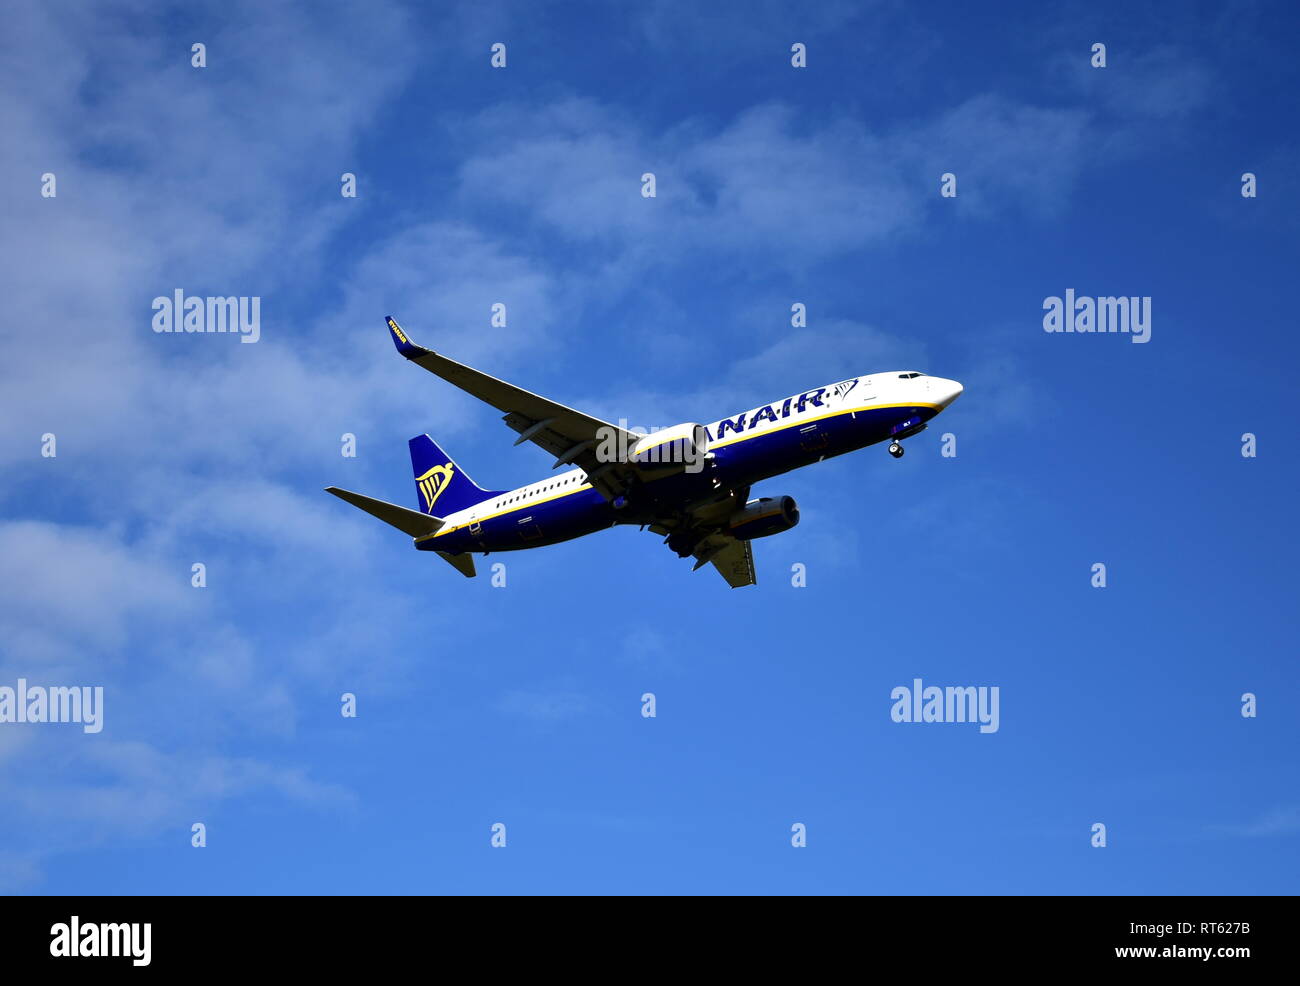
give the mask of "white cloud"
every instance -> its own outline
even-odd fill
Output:
[[[0,627],[7,666],[20,657],[32,669],[84,664],[86,652],[92,648],[102,656],[112,654],[129,642],[131,623],[163,613],[178,621],[192,612],[192,599],[185,594],[189,576],[181,572],[167,573],[164,561],[128,549],[107,531],[34,522],[0,523]]]
[[[413,42],[399,4],[321,13],[249,3],[229,7],[203,30],[210,68],[191,69],[188,46],[152,22],[100,6],[67,18],[46,5],[22,4],[7,12],[0,84],[26,98],[0,100],[0,122],[15,153],[0,163],[0,182],[32,194],[13,196],[0,232],[0,259],[7,273],[0,390],[6,509],[29,516],[0,523],[0,628],[3,675],[105,687],[105,732],[93,737],[63,726],[0,726],[0,773],[10,797],[2,878],[14,883],[34,881],[45,854],[171,829],[215,812],[220,801],[264,792],[319,805],[347,800],[348,794],[296,767],[274,763],[277,739],[292,733],[303,700],[322,700],[342,678],[379,688],[400,657],[358,649],[338,651],[342,623],[403,600],[378,590],[353,590],[331,572],[374,578],[364,549],[380,536],[319,490],[345,473],[337,439],[342,429],[362,433],[396,406],[390,380],[371,369],[381,355],[400,370],[376,309],[363,324],[290,324],[280,300],[296,286],[276,279],[319,268],[326,240],[351,214],[338,206],[338,174],[356,167],[359,136],[410,71]],[[177,287],[196,293],[263,295],[263,342],[250,347],[228,337],[166,337],[150,332],[150,300]],[[310,585],[316,606],[287,642],[255,628],[266,613],[300,595]],[[262,757],[227,756],[227,744],[253,735],[267,740]],[[48,170],[58,177],[58,198],[40,198],[37,178]],[[190,564],[209,565],[209,588],[190,587]],[[40,434],[58,435],[58,458],[39,457]],[[308,329],[335,337],[330,347],[313,346]],[[467,270],[448,272],[461,286]]]
[[[1289,805],[1272,808],[1250,822],[1215,826],[1212,831],[1230,835],[1247,838],[1259,838],[1290,835],[1300,831],[1300,805]]]
[[[590,701],[584,694],[570,689],[559,688],[536,690],[511,690],[505,693],[495,707],[500,713],[509,718],[526,720],[541,725],[550,725],[586,714],[590,709]]]
[[[542,108],[504,104],[469,122],[478,150],[460,169],[461,190],[468,202],[485,210],[508,204],[569,241],[606,246],[626,255],[626,267],[637,269],[692,262],[700,252],[729,258],[761,256],[767,266],[802,268],[827,257],[917,234],[933,211],[945,203],[938,195],[940,174],[951,170],[959,175],[958,209],[980,216],[993,210],[1050,215],[1066,201],[1086,160],[1084,151],[1093,129],[1086,110],[1026,105],[984,93],[930,119],[880,131],[842,113],[813,124],[791,106],[773,102],[753,107],[720,127],[692,120],[658,133],[592,100],[564,98]],[[643,199],[639,190],[643,172],[657,175],[657,198]],[[610,275],[609,258],[602,255],[600,273]]]
[[[40,855],[101,841],[169,830],[222,800],[267,792],[320,805],[348,798],[300,768],[225,753],[233,736],[277,741],[292,733],[304,702],[336,699],[338,690],[397,689],[425,655],[407,653],[390,613],[413,608],[382,574],[407,545],[319,491],[330,482],[368,489],[383,458],[369,452],[398,429],[464,432],[483,410],[395,357],[379,317],[390,311],[421,341],[503,375],[547,352],[593,292],[616,298],[656,270],[708,262],[786,271],[919,233],[937,204],[937,170],[962,170],[962,209],[1050,211],[1075,181],[1090,124],[1087,114],[982,96],[898,130],[880,131],[844,115],[813,125],[786,104],[762,104],[719,124],[697,119],[659,131],[605,104],[576,98],[497,107],[463,122],[468,155],[451,190],[381,236],[359,234],[338,271],[327,249],[354,215],[337,196],[338,173],[355,169],[362,136],[407,81],[418,50],[402,6],[375,4],[323,13],[241,2],[207,32],[209,69],[190,69],[188,42],[99,6],[71,18],[33,2],[7,12],[0,84],[25,98],[0,100],[6,147],[0,182],[32,194],[10,196],[0,239],[6,286],[0,370],[0,460],[10,481],[0,496],[13,520],[0,524],[0,631],[5,675],[43,673],[111,689],[107,733],[90,741],[56,729],[0,730],[0,778],[15,791],[6,823],[29,843],[0,858],[0,880],[32,881]],[[708,416],[874,367],[925,364],[923,347],[851,320],[820,320],[815,331],[791,332],[777,320],[716,377],[638,390],[594,383],[582,406],[609,417],[641,413],[647,426]],[[157,336],[149,330],[150,299],[174,290],[263,296],[263,341],[250,347],[228,337]],[[591,701],[575,686],[507,692],[500,712],[543,724],[590,713]],[[329,282],[319,315],[292,322],[303,276]],[[489,305],[509,304],[511,346],[487,334]],[[36,179],[47,170],[58,174],[59,198],[40,199]],[[642,200],[638,181],[643,170],[659,174],[659,199]],[[42,460],[37,445],[43,431],[58,434],[59,457]],[[341,432],[358,434],[361,458],[339,457]],[[191,562],[209,565],[209,589],[189,587]],[[432,633],[457,614],[420,611]],[[684,329],[678,342],[687,352],[699,343]],[[410,491],[407,475],[383,481]],[[664,27],[652,9],[645,29]]]

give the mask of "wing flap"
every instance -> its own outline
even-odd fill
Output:
[[[528,440],[558,459],[580,442],[574,435],[581,434],[580,429],[574,427],[562,428],[554,416],[535,420],[527,415],[516,412],[509,412],[503,418],[505,424],[520,435],[517,444]]]
[[[710,562],[733,589],[756,584],[756,573],[750,541],[737,539],[724,534],[713,534],[703,540],[694,553],[697,560],[696,569]]]
[[[597,457],[597,448],[603,440],[612,437],[624,448],[634,447],[640,436],[619,427],[520,388],[413,343],[390,316],[386,321],[398,352],[407,359],[504,413],[504,422],[524,440],[532,442],[556,458],[556,466],[571,463],[591,474],[604,464]],[[608,500],[627,490],[635,475],[631,468],[618,464],[593,484]]]

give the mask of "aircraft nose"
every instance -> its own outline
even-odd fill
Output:
[[[942,408],[946,408],[962,394],[964,389],[963,385],[958,381],[942,378],[931,378],[931,394],[937,404]]]

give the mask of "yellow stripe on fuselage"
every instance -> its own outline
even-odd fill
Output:
[[[937,409],[938,405],[925,402],[906,402],[902,403],[871,405],[850,408],[846,410],[829,412],[825,414],[784,423],[777,427],[760,432],[739,434],[724,441],[711,441],[708,446],[709,451],[754,438],[773,434],[791,427],[802,426],[829,418],[864,411],[901,407],[927,407]]]
[[[525,503],[477,518],[472,521],[449,528],[445,528],[433,533],[415,538],[416,542],[442,536],[467,527],[472,523],[480,523],[518,511],[527,509],[570,495],[592,488],[589,483],[580,485],[577,488],[557,493],[551,496],[540,499],[530,499]]]
[[[796,420],[763,431],[738,435],[721,442],[710,442],[708,449],[712,450],[755,438],[768,436],[791,427],[802,426],[829,418],[864,411],[901,407],[925,407],[937,409],[939,405],[923,402],[906,402],[893,404],[871,405],[826,413],[815,417]],[[574,489],[540,499],[530,500],[513,507],[476,519],[471,523],[479,523],[533,507],[592,488],[588,482]],[[416,543],[433,538],[438,538],[470,526],[471,521],[448,528],[444,528],[434,533],[415,538]]]

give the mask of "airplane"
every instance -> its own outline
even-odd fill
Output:
[[[791,530],[799,521],[799,508],[791,496],[749,498],[754,484],[798,468],[887,440],[892,457],[903,456],[902,441],[917,434],[964,391],[959,382],[914,371],[891,371],[859,376],[797,394],[708,424],[686,423],[644,435],[601,420],[512,385],[412,342],[391,315],[385,321],[400,355],[504,413],[503,422],[518,435],[515,446],[530,441],[555,457],[553,468],[577,467],[514,490],[484,490],[425,433],[408,441],[420,509],[415,510],[331,486],[327,491],[412,537],[418,550],[435,552],[468,578],[476,576],[474,555],[533,548],[558,543],[618,525],[637,525],[658,535],[680,558],[695,557],[694,571],[711,563],[733,589],[757,583],[751,541]]]

